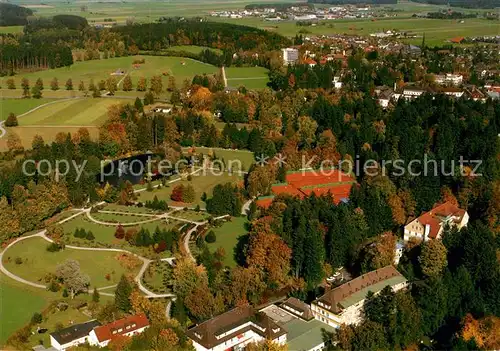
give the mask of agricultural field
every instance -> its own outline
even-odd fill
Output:
[[[216,49],[209,47],[200,46],[192,45],[180,45],[178,46],[172,46],[168,48],[168,50],[177,51],[182,51],[189,52],[194,54],[198,54],[207,49],[215,52],[221,54],[223,50]]]
[[[262,89],[266,87],[269,80],[268,74],[269,70],[263,67],[229,67],[225,69],[228,85],[236,88],[240,86],[244,86],[248,89]]]
[[[19,242],[7,250],[4,256],[4,266],[11,272],[27,280],[34,282],[42,282],[46,274],[55,272],[57,265],[63,263],[68,259],[79,261],[82,272],[89,275],[91,286],[102,287],[118,283],[122,274],[127,273],[131,273],[136,274],[139,267],[133,271],[128,271],[123,267],[118,259],[116,252],[102,252],[71,249],[67,248],[58,252],[49,252],[45,249],[49,243],[41,238],[31,238]],[[18,258],[20,258],[22,263],[18,264]],[[109,275],[109,280],[105,277]]]
[[[45,98],[37,99],[8,99],[2,98],[0,101],[0,121],[6,119],[8,115],[12,112],[17,116],[21,114],[25,113],[41,105],[42,105],[55,100]]]
[[[58,101],[40,108],[20,118],[19,119],[19,126],[98,126],[107,119],[108,108],[113,105],[130,102],[129,100],[110,98],[95,99],[91,98],[75,99],[62,101]]]
[[[86,17],[90,24],[95,23],[102,23],[110,19],[119,24],[123,24],[129,19],[139,22],[147,23],[156,21],[161,16],[187,16],[187,17],[208,15],[212,10],[230,10],[241,9],[248,4],[248,0],[228,0],[213,2],[186,0],[176,0],[165,2],[145,2],[139,1],[122,3],[114,2],[85,2],[86,9],[82,12],[82,3],[78,2],[63,3],[50,0],[44,2],[45,6],[38,6],[32,9],[37,11],[35,16],[52,16],[58,14],[73,14]],[[270,3],[291,2],[287,0],[264,0],[260,3]]]
[[[168,79],[167,75],[173,75],[179,85],[186,79],[190,79],[196,74],[201,74],[205,73],[209,74],[217,72],[217,68],[211,65],[187,58],[158,56],[130,56],[124,57],[78,62],[75,62],[72,66],[27,73],[19,74],[13,77],[15,81],[16,88],[20,88],[22,78],[27,78],[33,86],[38,78],[42,78],[44,85],[44,94],[50,90],[50,84],[53,79],[57,77],[60,91],[65,91],[65,83],[71,77],[74,90],[78,89],[79,82],[82,80],[87,88],[91,79],[97,84],[101,80],[105,80],[112,76],[119,82],[125,77],[125,74],[112,75],[120,71],[130,74],[133,83],[134,95],[142,97],[144,93],[135,91],[137,82],[139,78],[144,77],[148,79],[148,84],[150,78],[155,75],[162,75],[164,88],[167,87]],[[145,58],[145,63],[134,67],[133,60]],[[9,78],[3,77],[0,80],[1,87],[6,87],[5,81]],[[120,95],[121,84],[116,95]],[[20,95],[21,95],[21,89],[18,89]]]
[[[291,37],[301,33],[305,34],[320,35],[346,34],[351,35],[366,35],[377,32],[391,30],[404,31],[418,35],[419,38],[405,40],[409,43],[418,44],[422,43],[422,37],[425,33],[426,39],[426,44],[431,46],[445,44],[447,40],[460,36],[498,35],[498,21],[492,21],[481,19],[465,19],[465,23],[460,23],[456,20],[448,20],[417,18],[388,18],[374,20],[358,19],[320,21],[318,25],[305,27],[297,26],[295,21],[271,22],[265,21],[259,18],[227,19],[218,19],[215,20],[238,24],[252,26],[276,32],[285,36]]]
[[[190,207],[194,207],[198,205],[202,208],[204,208],[205,204],[201,199],[203,193],[205,192],[210,199],[213,189],[218,184],[223,184],[228,182],[237,183],[244,181],[241,177],[235,174],[231,175],[224,173],[220,175],[214,175],[208,170],[206,175],[201,174],[202,172],[192,175],[192,180],[183,179],[172,183],[167,186],[151,191],[146,191],[139,193],[138,201],[144,202],[153,200],[155,196],[160,200],[164,200],[170,205],[183,207],[185,206]],[[195,191],[195,201],[192,203],[173,202],[170,197],[174,188],[181,184],[185,186],[192,185]]]
[[[22,26],[0,26],[0,34],[15,34],[22,33],[24,27]]]
[[[224,261],[225,266],[232,267],[230,268],[237,266],[234,253],[238,243],[247,233],[247,229],[246,227],[247,221],[246,217],[232,217],[231,221],[225,222],[222,226],[208,230],[213,230],[216,235],[216,241],[213,243],[206,243],[211,253],[214,252],[220,247],[224,248],[226,255]]]

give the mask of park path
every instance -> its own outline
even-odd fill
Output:
[[[222,66],[222,74],[224,83],[224,87],[227,88],[228,86],[228,81],[226,75],[225,68],[226,67]]]

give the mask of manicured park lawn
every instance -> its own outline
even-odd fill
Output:
[[[49,243],[43,239],[39,238],[31,238],[22,241],[9,248],[4,255],[4,263],[7,269],[13,273],[27,280],[34,282],[43,282],[44,276],[48,273],[54,273],[58,265],[63,263],[68,259],[79,261],[82,272],[88,274],[90,278],[91,286],[101,287],[116,284],[123,273],[137,273],[135,272],[127,272],[116,258],[117,252],[104,252],[69,249],[65,249],[58,252],[49,252],[45,249]],[[18,256],[23,260],[23,264],[16,264],[15,260]],[[111,278],[109,281],[105,278],[106,274],[110,274]]]
[[[222,226],[217,228],[209,229],[214,231],[216,235],[216,243],[206,243],[208,247],[211,252],[215,252],[219,247],[223,247],[225,251],[226,255],[224,260],[224,264],[230,267],[234,267],[237,265],[234,256],[234,250],[238,243],[238,239],[243,236],[247,234],[247,230],[245,226],[247,222],[247,217],[232,217],[230,222],[225,222]]]
[[[95,219],[99,221],[113,223],[117,223],[115,224],[121,223],[123,224],[140,222],[148,220],[152,220],[156,218],[153,215],[149,216],[135,216],[131,213],[129,214],[103,213],[92,213],[91,216]]]
[[[27,323],[35,311],[36,312],[42,310],[46,303],[46,300],[41,296],[34,293],[30,289],[22,287],[19,283],[15,284],[11,279],[1,274],[0,279],[0,347],[12,333]]]
[[[138,194],[138,201],[144,202],[153,200],[155,196],[160,200],[165,200],[171,205],[178,206],[195,207],[196,205],[200,205],[200,207],[205,207],[205,203],[201,199],[202,194],[205,192],[211,198],[213,189],[218,184],[222,184],[230,182],[233,183],[238,183],[243,180],[241,177],[235,174],[229,175],[225,172],[220,175],[213,175],[210,170],[207,170],[207,174],[205,175],[201,172],[192,175],[192,180],[190,181],[184,179],[168,184],[168,187],[163,187],[160,189],[156,189],[150,192],[149,191],[145,191]],[[195,201],[191,203],[173,202],[170,197],[173,189],[180,184],[185,186],[192,185],[195,191]]]
[[[180,218],[194,221],[198,221],[198,222],[207,220],[207,219],[212,216],[206,212],[202,211],[198,212],[191,210],[183,211],[185,210],[180,210],[170,213],[170,216],[177,218]]]
[[[246,150],[235,150],[218,148],[198,147],[194,147],[194,154],[198,155],[201,154],[207,155],[209,154],[214,155],[215,158],[219,159],[223,159],[227,167],[229,167],[229,162],[232,161],[240,161],[242,170],[247,171],[255,161],[253,152]],[[233,171],[237,171],[237,163],[235,162],[233,165]],[[182,150],[187,153],[190,148],[186,148]]]
[[[0,99],[0,120],[5,120],[11,112],[17,116],[21,114],[25,113],[36,107],[52,101],[52,99],[41,98],[43,99]]]

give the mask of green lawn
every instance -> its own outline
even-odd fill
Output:
[[[0,34],[11,34],[22,33],[24,27],[22,26],[0,26]]]
[[[52,99],[43,98],[41,99],[0,99],[0,120],[5,120],[12,111],[16,116],[27,112],[36,107],[52,101]]]
[[[248,170],[255,161],[253,152],[246,150],[234,150],[218,148],[214,148],[200,147],[196,146],[194,152],[196,154],[202,154],[206,155],[210,154],[215,155],[215,157],[219,159],[223,159],[228,168],[230,161],[237,161],[241,162],[242,170]],[[237,170],[237,163],[233,163],[233,170]],[[190,148],[184,148],[183,151],[187,153]]]
[[[67,222],[62,225],[64,231],[72,241],[77,240],[73,235],[76,229],[81,228],[92,231],[95,237],[95,242],[103,245],[107,245],[113,247],[121,248],[132,251],[135,251],[136,248],[131,246],[123,239],[116,239],[114,236],[116,229],[115,225],[108,226],[95,223],[91,221],[84,215],[81,215]],[[124,226],[126,230],[132,228],[139,229],[141,228],[148,229],[152,235],[157,226],[161,229],[168,229],[172,228],[178,223],[175,221],[171,221],[167,224],[164,220],[157,220],[152,222],[146,223],[139,226]],[[135,221],[147,220],[149,218],[143,217],[133,217]],[[122,224],[127,224],[125,217],[120,217],[122,220]]]
[[[108,108],[113,105],[130,102],[131,101],[112,98],[103,98],[99,99],[89,98],[76,99],[61,101],[45,106],[24,116],[19,119],[19,125],[22,126],[36,125],[51,126],[87,126],[100,125],[107,117]]]
[[[142,280],[144,285],[150,290],[156,293],[166,293],[170,292],[170,288],[168,286],[173,284],[172,279],[172,268],[168,262],[162,261],[155,261],[150,264],[144,274]]]
[[[48,273],[54,273],[58,264],[64,263],[68,259],[73,259],[79,262],[82,272],[88,274],[91,282],[91,286],[101,287],[116,284],[123,273],[137,273],[135,272],[127,272],[116,258],[117,252],[102,252],[67,249],[57,252],[48,252],[46,249],[48,242],[40,238],[31,238],[22,241],[9,248],[4,255],[4,264],[9,271],[27,280],[34,282],[43,282],[44,276]],[[23,264],[16,264],[14,260],[18,257],[23,258]],[[105,278],[106,274],[110,274],[111,278],[109,281]]]
[[[96,85],[100,80],[105,80],[112,76],[117,70],[122,70],[130,74],[135,89],[137,82],[140,77],[144,77],[148,79],[155,75],[162,75],[163,79],[164,90],[167,86],[168,78],[165,74],[175,75],[179,87],[185,78],[191,79],[194,75],[206,73],[208,74],[217,72],[217,67],[191,59],[176,57],[152,56],[131,56],[80,62],[75,62],[72,66],[53,69],[36,72],[24,73],[19,74],[13,77],[16,84],[16,88],[20,86],[21,81],[25,76],[29,81],[32,86],[38,78],[42,79],[45,87],[44,92],[50,90],[50,84],[53,78],[58,77],[60,91],[65,91],[65,84],[68,78],[72,78],[74,90],[78,89],[79,82],[84,81],[86,88],[92,78]],[[139,58],[145,58],[145,63],[136,68],[133,65],[133,61]],[[7,77],[0,78],[0,79],[0,85],[5,88]],[[122,75],[115,75],[117,82],[125,77]],[[118,96],[120,93],[121,85],[119,87]]]
[[[9,278],[3,275],[0,275],[0,347],[12,333],[27,323],[30,319],[34,312],[41,311],[46,304],[46,300],[40,295],[34,293],[31,289],[25,288],[18,283],[16,284]]]
[[[263,67],[229,67],[225,69],[226,73],[226,77],[228,81],[228,86],[235,87],[244,86],[248,89],[262,89],[266,87],[269,80],[268,74],[269,70]]]
[[[238,242],[238,238],[247,234],[247,230],[245,226],[247,222],[246,217],[232,217],[230,222],[224,223],[221,227],[210,229],[208,230],[213,230],[215,233],[217,238],[215,243],[206,243],[208,247],[211,252],[215,252],[219,247],[223,247],[225,251],[226,255],[224,260],[224,264],[229,267],[235,267],[237,264],[234,258],[234,250]]]
[[[199,222],[207,220],[207,219],[212,216],[206,212],[202,211],[198,212],[191,210],[183,211],[185,210],[179,210],[172,213],[170,213],[170,216],[178,218],[186,219]]]
[[[137,216],[132,213],[125,215],[120,214],[102,213],[92,213],[91,216],[95,219],[99,221],[114,223],[120,223],[124,224],[128,223],[141,222],[147,220],[151,220],[156,218],[152,216],[151,217],[147,216]]]
[[[205,203],[200,199],[204,191],[210,197],[211,197],[213,189],[217,184],[223,184],[228,182],[235,183],[241,182],[242,178],[237,175],[229,175],[226,173],[219,175],[212,175],[211,171],[207,170],[207,174],[203,176],[202,172],[192,175],[192,179],[190,182],[186,179],[181,180],[168,184],[168,187],[163,187],[150,192],[145,191],[138,194],[138,201],[145,202],[149,200],[153,200],[156,195],[159,200],[165,200],[171,205],[179,206],[194,207],[198,205],[203,208],[205,207]],[[185,203],[175,202],[170,199],[173,188],[181,184],[185,186],[190,184],[194,187],[195,193],[195,201],[192,203]]]

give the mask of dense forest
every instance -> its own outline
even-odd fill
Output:
[[[0,5],[0,26],[10,26],[25,25],[27,22],[27,17],[33,15],[33,11],[30,9],[12,4],[2,2]]]
[[[236,50],[252,50],[259,49],[260,51],[275,50],[290,45],[289,39],[274,33],[252,27],[222,23],[201,21],[196,19],[188,20],[182,20],[167,18],[160,23],[119,27],[112,29],[117,33],[122,34],[128,45],[136,44],[141,50],[161,50],[176,45],[193,45],[206,46],[220,49],[225,48]]]

